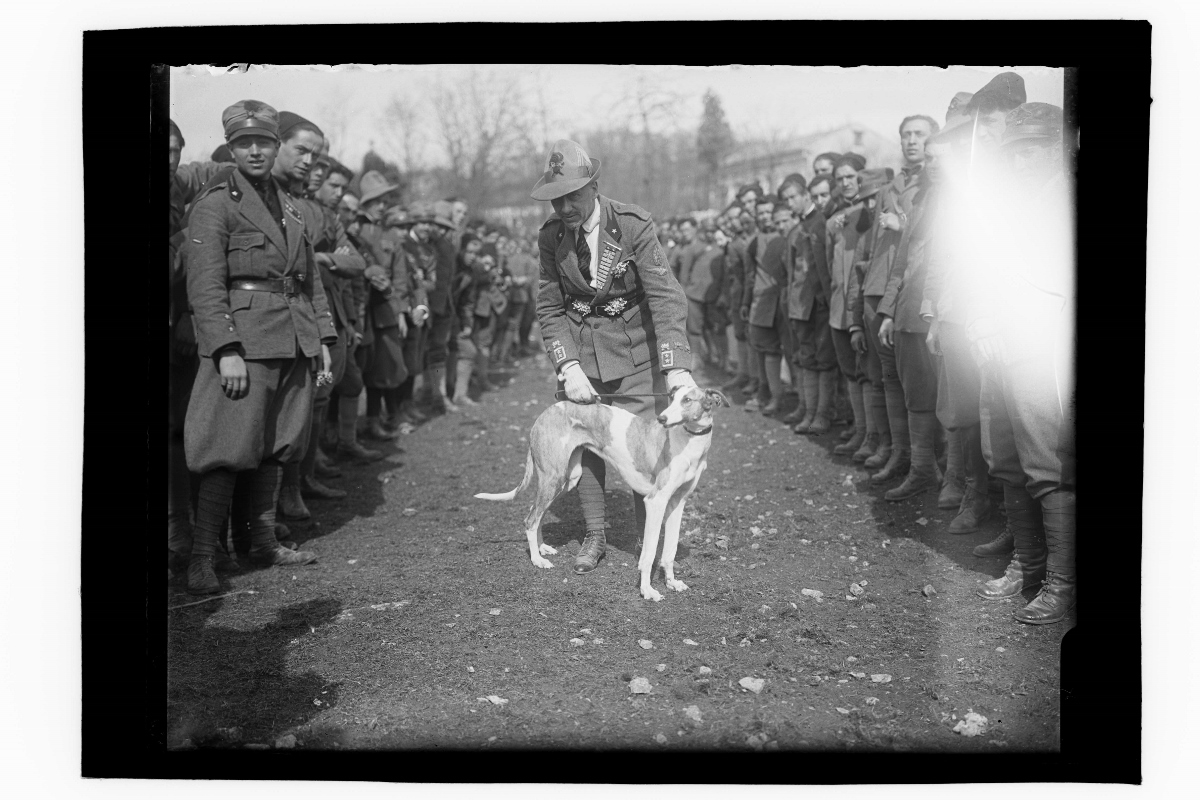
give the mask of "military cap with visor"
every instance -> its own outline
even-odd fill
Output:
[[[530,195],[534,200],[547,201],[562,197],[587,185],[597,178],[601,164],[600,159],[590,158],[582,147],[576,142],[565,139],[555,141],[547,160],[547,168],[532,190]]]
[[[1041,140],[1048,143],[1062,140],[1063,124],[1063,112],[1061,108],[1048,103],[1034,102],[1022,104],[1008,113],[1005,120],[1006,126],[1002,136],[1002,146],[1006,147],[1016,143],[1022,143],[1032,140]]]
[[[222,115],[222,123],[226,141],[231,142],[237,138],[250,135],[267,137],[279,140],[279,114],[273,107],[256,100],[243,100],[225,109]]]

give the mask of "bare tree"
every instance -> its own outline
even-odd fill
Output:
[[[420,124],[421,114],[419,104],[408,97],[394,95],[382,113],[381,127],[385,148],[403,165],[405,172],[412,174],[424,168],[424,152],[426,136]]]
[[[660,206],[666,193],[659,183],[661,171],[657,163],[663,154],[656,153],[655,138],[676,127],[683,97],[679,94],[665,88],[647,74],[641,73],[627,86],[623,95],[613,106],[614,115],[625,120],[625,124],[640,134],[642,144],[640,156],[643,177],[643,196],[631,198],[633,202],[649,206]]]
[[[465,197],[474,208],[487,207],[498,187],[512,175],[521,172],[532,144],[526,121],[530,118],[519,79],[472,69],[464,78],[452,84],[440,83],[433,89],[431,100],[442,142],[456,186],[447,188]]]

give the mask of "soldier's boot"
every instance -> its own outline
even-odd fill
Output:
[[[444,363],[430,366],[426,368],[424,375],[425,382],[430,388],[430,408],[436,415],[448,412],[453,404],[446,396],[446,367]]]
[[[784,385],[781,373],[782,358],[778,355],[764,355],[763,364],[765,376],[769,388],[770,400],[762,407],[761,412],[764,416],[773,416],[779,413],[780,407],[784,393]]]
[[[279,507],[282,515],[285,519],[306,520],[311,518],[311,514],[303,501],[300,491],[299,464],[291,463],[283,467],[282,471],[283,475],[281,487],[279,491]]]
[[[965,474],[963,466],[963,438],[960,430],[947,430],[947,436],[945,473],[941,490],[938,497],[938,508],[944,510],[960,508],[965,494]]]
[[[1025,607],[1014,612],[1013,616],[1017,621],[1028,624],[1052,624],[1062,621],[1074,606],[1076,599],[1075,535],[1076,520],[1074,491],[1057,490],[1040,498],[1047,551],[1046,578],[1037,596]]]
[[[879,436],[879,445],[875,452],[864,460],[863,465],[869,469],[879,469],[886,465],[891,456],[892,450],[892,440],[885,398],[882,388],[871,383],[869,389],[865,394],[865,404],[869,417],[874,423]]]
[[[394,439],[399,435],[399,431],[390,431],[383,425],[380,417],[376,415],[366,417],[366,426],[364,435],[371,439],[378,441],[390,441]]]
[[[934,449],[934,440],[937,434],[938,424],[935,412],[931,411],[909,412],[909,423],[911,446],[911,462],[909,472],[901,485],[885,492],[884,499],[891,502],[898,502],[912,498],[926,491],[937,487],[939,478]]]
[[[475,366],[473,360],[460,358],[456,365],[456,386],[453,401],[456,406],[465,407],[471,407],[478,406],[478,403],[470,398],[468,393],[471,376]]]
[[[989,518],[992,508],[992,504],[986,492],[980,492],[973,479],[967,479],[962,499],[960,503],[958,513],[948,526],[948,532],[954,535],[959,535],[971,533],[978,531],[981,524]],[[1011,545],[999,552],[1007,552]],[[982,545],[974,549],[977,551],[986,545]]]
[[[799,401],[796,407],[785,416],[781,418],[781,421],[788,426],[793,426],[803,421],[807,412],[806,401],[804,393],[804,370],[801,368],[797,368],[794,373],[793,382],[799,396]]]
[[[199,476],[199,489],[195,511],[196,519],[193,529],[193,538],[188,570],[187,589],[190,594],[213,594],[220,590],[214,567],[214,557],[219,546],[220,533],[225,526],[232,503],[236,474],[228,469],[216,469]]]
[[[341,500],[347,497],[347,492],[343,490],[328,487],[322,484],[313,476],[302,476],[300,489],[302,497],[330,500]]]
[[[792,431],[797,434],[806,434],[816,418],[819,401],[820,387],[820,375],[818,371],[805,368],[801,373],[803,400],[802,404],[806,409],[804,417],[792,427]]]
[[[605,522],[606,504],[604,490],[606,469],[604,460],[590,451],[585,450],[581,458],[581,473],[577,488],[580,503],[585,523],[586,535],[573,564],[573,571],[578,574],[587,573],[595,569],[605,550]]]
[[[1008,529],[1014,540],[1014,556],[1003,576],[987,583],[977,591],[977,595],[988,600],[1001,600],[1018,596],[1025,590],[1041,583],[1046,573],[1046,551],[1041,508],[1024,488],[1005,485],[1004,492]]]
[[[354,397],[339,397],[338,444],[336,454],[341,457],[364,463],[380,460],[385,456],[382,452],[363,447],[357,440],[356,426],[358,398]]]
[[[292,550],[280,545],[276,533],[276,498],[282,495],[281,477],[283,471],[278,463],[266,460],[255,470],[247,474],[250,520],[250,540],[249,561],[256,566],[291,565],[309,564],[316,560],[316,554],[310,551]]]
[[[482,392],[493,391],[496,387],[489,381],[490,360],[488,348],[479,347],[477,351],[474,364],[474,377],[479,390]]]
[[[823,370],[818,373],[818,400],[816,412],[813,421],[806,432],[809,435],[822,435],[829,431],[834,412],[834,396],[839,375],[837,370]]]
[[[974,556],[981,557],[1003,556],[1013,552],[1014,539],[1011,533],[1006,528],[990,542],[976,546],[972,551]]]
[[[864,397],[864,384],[850,381],[848,385],[849,397],[854,417],[853,436],[843,444],[836,446],[833,451],[835,455],[852,456],[865,442],[869,425],[865,410]]]
[[[897,381],[885,383],[884,392],[889,428],[891,433],[892,451],[890,458],[880,471],[870,477],[871,484],[881,484],[906,475],[911,464],[910,449],[910,436],[907,410],[904,405],[902,389]]]
[[[314,475],[318,478],[322,478],[329,479],[342,477],[344,473],[325,453],[321,448],[318,448],[314,460]]]

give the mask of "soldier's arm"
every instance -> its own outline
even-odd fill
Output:
[[[202,162],[191,162],[187,164],[180,164],[176,172],[174,180],[180,189],[185,203],[191,203],[197,196],[208,181],[218,172],[230,165],[209,161]]]
[[[827,237],[825,231],[821,231],[811,237],[812,249],[812,259],[811,268],[815,270],[820,292],[820,298],[827,306],[830,301],[832,290],[832,280],[828,260]]]
[[[907,231],[901,238],[900,244],[897,248],[890,267],[885,291],[877,310],[880,315],[894,318],[896,305],[899,293],[903,285],[905,266],[907,259],[903,257],[906,246]]]
[[[188,242],[189,256],[186,276],[188,302],[192,309],[197,330],[198,353],[204,357],[214,357],[224,349],[241,347],[241,337],[229,303],[227,254],[229,234],[221,197],[210,194],[199,199],[194,205],[188,227]]]
[[[688,303],[682,287],[667,264],[655,231],[655,227],[647,212],[627,215],[635,220],[633,250],[633,260],[639,271],[639,276],[649,304],[659,348],[652,356],[658,359],[659,369],[664,372],[675,369],[692,370],[692,355],[686,334]]]
[[[757,254],[758,239],[756,238],[748,245],[743,258],[743,281],[742,296],[740,300],[740,307],[748,311],[752,303],[757,274],[756,258]],[[755,252],[751,253],[750,247],[755,247]]]
[[[555,243],[549,227],[544,226],[539,235],[539,247],[540,265],[538,291],[536,307],[539,324],[545,348],[555,370],[560,371],[568,362],[579,362],[579,353],[569,327],[570,323],[565,313],[565,303],[555,263]]]
[[[324,288],[324,284],[319,275],[311,243],[306,242],[304,246],[307,265],[305,278],[311,295],[319,338],[322,344],[331,346],[337,343],[337,333],[334,320]]]
[[[391,283],[391,291],[388,300],[397,316],[410,312],[413,306],[413,282],[410,277],[408,260],[407,255],[403,247],[397,246],[392,250],[390,262],[388,266],[388,276]]]
[[[333,264],[331,269],[334,273],[344,277],[349,277],[362,274],[366,267],[365,259],[351,243],[340,220],[335,215],[332,220],[335,232],[335,251],[331,253]],[[337,252],[344,248],[350,252]]]
[[[850,274],[850,280],[846,292],[848,309],[852,319],[850,329],[851,333],[865,328],[864,315],[863,285],[865,272],[869,265],[857,253]]]

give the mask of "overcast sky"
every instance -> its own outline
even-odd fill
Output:
[[[1011,69],[1024,77],[1028,100],[1063,105],[1062,69],[1042,67],[859,67],[727,66],[722,67],[567,65],[481,65],[473,69],[523,79],[531,87],[540,85],[557,121],[552,139],[612,121],[613,106],[642,75],[682,98],[677,126],[692,129],[700,119],[702,94],[710,87],[719,95],[735,135],[775,134],[800,135],[854,120],[897,141],[896,129],[903,116],[925,113],[942,123],[950,99],[957,91],[977,91],[996,74]],[[423,66],[344,65],[336,68],[305,66],[254,67],[247,73],[225,73],[205,65],[171,69],[171,116],[181,126],[186,142],[184,161],[204,160],[223,140],[220,118],[222,110],[238,100],[252,98],[307,117],[319,126],[330,127],[330,118],[342,115],[347,133],[332,142],[332,154],[356,169],[373,140],[383,156],[397,159],[400,153],[388,152],[381,111],[394,96],[419,104],[426,143],[424,159],[432,164],[443,161],[431,110],[426,103],[427,89],[440,81],[464,81],[472,67],[459,65]]]

